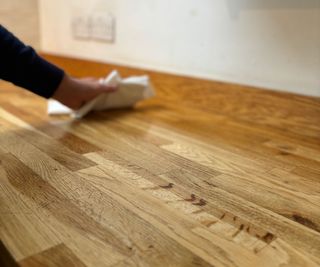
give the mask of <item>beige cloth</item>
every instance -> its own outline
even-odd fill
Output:
[[[55,100],[51,99],[48,102],[48,114],[52,115],[57,114],[69,114],[76,118],[81,118],[92,110],[103,110],[121,108],[131,107],[139,101],[149,98],[155,95],[154,90],[149,80],[149,76],[134,76],[124,79],[122,79],[117,71],[112,71],[107,78],[99,80],[101,82],[113,86],[118,86],[118,91],[111,93],[105,93],[100,95],[87,103],[82,107],[78,110],[72,110]]]

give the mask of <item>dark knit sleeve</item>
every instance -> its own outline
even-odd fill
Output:
[[[56,66],[50,63],[38,55],[33,48],[24,44],[10,32],[0,25],[0,78],[13,83],[18,86],[22,87],[33,92],[38,95],[48,98],[52,96],[55,91],[58,87],[64,75],[64,71]]]

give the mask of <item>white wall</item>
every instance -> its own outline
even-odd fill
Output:
[[[108,62],[112,62],[208,78],[295,92],[303,94],[320,96],[320,0],[156,0],[40,0],[42,47],[43,51]],[[73,14],[90,13],[95,11],[108,12],[116,15],[117,25],[116,44],[97,43],[92,41],[86,42],[72,39],[70,23]]]
[[[0,0],[0,23],[6,27],[23,41],[31,45],[36,48],[39,48],[40,44],[39,27],[38,4],[38,0]]]

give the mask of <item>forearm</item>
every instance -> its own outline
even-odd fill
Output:
[[[42,58],[30,47],[23,44],[22,42],[0,25],[0,78],[11,82],[18,86],[25,88],[41,96],[48,98],[52,96],[63,79],[64,73],[61,69],[48,62]]]

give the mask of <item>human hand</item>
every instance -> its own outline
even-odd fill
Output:
[[[100,83],[97,79],[91,78],[85,78],[81,79],[73,78],[66,74],[65,75],[59,86],[52,97],[53,98],[58,101],[70,108],[75,110],[78,109],[86,103],[102,93],[111,93],[117,90],[117,87],[105,85]]]

